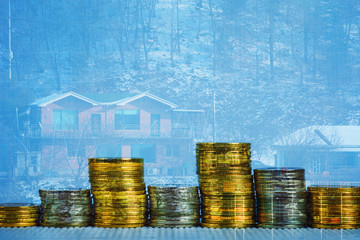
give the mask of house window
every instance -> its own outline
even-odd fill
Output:
[[[68,144],[67,147],[67,156],[70,157],[85,157],[86,153],[85,155],[85,147],[83,146],[78,146],[78,144]]]
[[[0,161],[0,177],[7,177],[9,174],[11,170],[10,171],[11,162],[9,161]],[[9,144],[5,143],[0,143],[0,155],[1,159],[12,159],[8,156],[10,155],[9,152]],[[17,165],[15,164],[17,163],[13,162],[14,165]],[[16,160],[16,159],[17,158],[13,159]]]
[[[73,130],[78,129],[78,111],[76,110],[53,110],[53,120],[52,118],[53,128],[55,130]]]
[[[112,158],[118,158],[122,157],[122,145],[118,144],[101,144],[96,147],[96,155],[97,157]]]
[[[95,133],[100,133],[101,131],[101,114],[92,114],[91,119],[91,124],[92,132]]]
[[[134,158],[142,158],[144,159],[144,163],[156,163],[156,145],[154,144],[132,144],[131,147],[131,157]]]
[[[115,113],[115,129],[118,130],[139,130],[140,128],[140,111],[131,109],[132,110],[116,110]]]
[[[167,145],[166,148],[166,156],[169,157],[178,157],[179,155],[179,145]]]
[[[151,136],[160,136],[160,114],[151,114]]]

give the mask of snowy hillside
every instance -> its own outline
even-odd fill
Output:
[[[278,138],[299,128],[311,125],[330,125],[359,124],[359,49],[360,3],[356,1],[309,0],[305,1],[283,0],[262,1],[256,0],[160,0],[44,1],[33,0],[28,1],[11,1],[12,65],[12,79],[9,81],[9,66],[8,1],[0,2],[0,56],[2,104],[10,109],[25,106],[36,99],[60,91],[114,92],[119,91],[137,92],[148,91],[191,108],[204,108],[209,116],[206,124],[210,131],[204,133],[203,140],[212,141],[214,94],[216,106],[216,141],[252,141],[256,153],[269,152],[270,145]],[[3,123],[1,128],[12,128],[11,124]],[[10,110],[9,118],[15,113]]]

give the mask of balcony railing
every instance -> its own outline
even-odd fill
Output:
[[[29,129],[27,135],[31,138],[79,138],[86,133],[86,136],[101,137],[112,137],[135,138],[145,138],[149,137],[154,138],[193,138],[196,134],[188,127],[170,127],[166,130],[155,131],[150,128],[141,128],[137,130],[131,126],[123,125],[121,129],[106,129],[102,130],[98,129],[93,129],[88,125],[80,125],[79,128],[74,130],[72,129],[67,130],[67,129],[60,130],[55,128],[53,124],[40,125],[32,124]]]

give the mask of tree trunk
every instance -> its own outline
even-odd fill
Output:
[[[202,0],[199,0],[197,8],[198,10],[198,26],[197,31],[196,38],[199,38],[201,30],[202,16],[201,12],[202,13],[201,9],[202,7]]]
[[[274,66],[273,68],[274,62],[274,38],[274,15],[274,8],[273,4],[271,0],[269,0],[269,49],[270,67],[270,79],[273,83],[274,79]]]
[[[211,27],[210,25],[211,31],[211,35],[213,39],[213,72],[215,72],[216,68],[216,27],[214,18],[213,13],[212,4],[212,0],[209,0],[209,12],[211,23]]]
[[[171,65],[174,66],[174,62],[173,58],[174,52],[174,29],[173,31],[174,25],[174,0],[172,2],[171,22],[171,30],[170,35],[171,33],[170,38],[171,42],[170,43],[170,53],[171,61]]]
[[[314,11],[312,15],[312,32],[313,44],[312,48],[313,52],[312,59],[312,78],[314,82],[316,79],[317,65],[317,61],[318,43],[318,4],[316,3],[314,3]]]
[[[308,9],[309,7],[308,2],[307,0],[303,0],[303,44],[304,50],[303,48],[304,54],[304,62],[306,65],[308,58],[308,27],[309,29],[308,22]]]
[[[179,53],[180,51],[180,30],[179,15],[179,0],[176,0],[176,13],[177,29],[177,49]]]

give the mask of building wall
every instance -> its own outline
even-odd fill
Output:
[[[46,144],[42,146],[41,153],[41,169],[43,169],[42,173],[45,177],[49,175],[55,177],[63,176],[78,177],[85,176],[88,170],[87,165],[87,159],[93,157],[114,157],[112,156],[98,156],[97,150],[101,145],[96,146],[93,141],[89,139],[78,146],[77,140],[70,140],[64,141],[60,139],[51,144]],[[146,155],[144,159],[144,165],[145,175],[175,175],[179,176],[195,174],[196,162],[192,149],[192,140],[175,140],[171,141],[162,139],[155,140],[153,139],[141,143],[146,144],[154,144],[156,149],[156,161],[151,163],[147,162]],[[123,141],[117,145],[113,143],[114,147],[120,147],[121,149],[121,156],[116,157],[132,157],[131,152],[133,144],[139,144],[139,141],[135,139],[129,139]],[[178,148],[177,153],[168,155],[166,149],[170,147]],[[78,171],[79,167],[81,171]]]
[[[132,149],[135,144],[154,144],[156,151],[156,162],[148,162],[145,156],[145,174],[162,175],[191,175],[195,174],[195,161],[192,139],[181,137],[171,138],[172,124],[172,109],[168,106],[164,104],[147,97],[133,101],[129,104],[119,105],[109,105],[95,106],[89,103],[73,97],[68,97],[41,108],[42,138],[47,137],[47,139],[54,137],[54,141],[42,141],[41,154],[42,164],[41,169],[44,169],[52,175],[71,176],[78,175],[77,168],[84,168],[82,163],[91,157],[98,157],[99,149],[112,148],[113,152],[110,153],[103,151],[104,157],[132,157]],[[140,111],[140,130],[119,130],[115,129],[115,111],[125,109],[136,109]],[[72,130],[54,130],[53,125],[53,110],[57,109],[78,110],[78,129]],[[151,114],[160,114],[160,136],[151,136]],[[92,114],[100,114],[101,118],[101,130],[99,135],[91,133]],[[79,145],[83,150],[75,149]],[[77,151],[77,157],[74,156],[74,151]],[[116,151],[121,155],[115,155]],[[86,174],[82,170],[81,175]],[[80,163],[78,157],[81,156]]]
[[[328,149],[314,148],[308,147],[303,149],[284,149],[278,150],[276,165],[278,167],[300,167],[305,169],[307,179],[316,179],[320,178],[323,180],[329,179],[338,181],[339,180],[357,179],[360,168],[360,152],[351,152],[351,149],[342,152],[327,148]]]
[[[115,106],[117,105],[103,106],[94,106],[88,103],[73,97],[69,97],[53,103],[49,104],[45,107],[41,107],[41,115],[42,135],[49,135],[54,131],[53,126],[53,110],[61,109],[74,110],[78,110],[78,129],[72,130],[62,130],[66,132],[79,132],[85,129],[91,130],[92,118],[92,114],[101,114],[101,133],[120,134],[140,134],[149,135],[151,132],[151,114],[160,114],[160,131],[163,136],[171,136],[171,115],[170,108],[163,104],[154,101],[145,104],[138,101],[130,104]],[[115,114],[116,110],[123,110],[126,109],[134,109],[140,111],[140,130],[119,130],[115,129]]]

